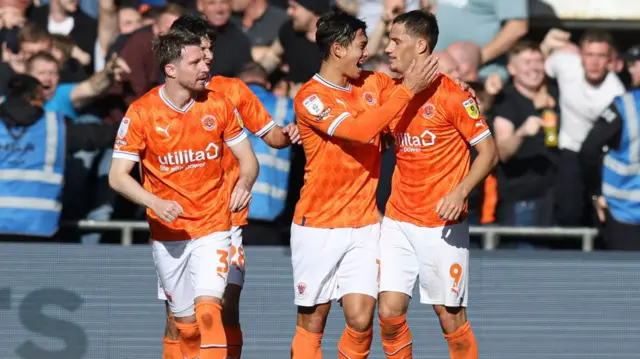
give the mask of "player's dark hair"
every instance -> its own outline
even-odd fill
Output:
[[[201,38],[193,33],[180,31],[174,31],[170,30],[165,34],[158,36],[156,40],[154,40],[152,49],[155,55],[156,61],[161,70],[164,74],[164,69],[167,64],[175,62],[181,58],[183,49],[187,46],[196,46],[200,47],[201,43]]]
[[[170,30],[175,31],[180,31],[189,32],[201,38],[206,37],[212,44],[216,42],[217,33],[215,29],[208,20],[188,14],[180,17],[174,21],[170,29]]]
[[[404,25],[407,34],[412,37],[418,37],[427,40],[429,51],[433,51],[437,43],[439,32],[438,24],[435,15],[427,11],[418,10],[414,10],[399,15],[393,20],[392,24],[400,24]]]
[[[358,30],[366,31],[366,26],[365,22],[353,16],[343,12],[331,12],[320,17],[317,22],[316,41],[320,54],[322,60],[329,59],[331,46],[335,43],[337,43],[344,47],[348,47],[355,38]]]

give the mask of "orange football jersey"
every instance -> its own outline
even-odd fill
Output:
[[[396,164],[392,182],[392,191],[386,207],[386,215],[392,219],[425,227],[437,227],[445,224],[435,211],[438,202],[458,185],[469,172],[470,160],[470,147],[480,142],[491,134],[486,122],[481,114],[474,98],[448,77],[441,74],[430,87],[415,96],[400,117],[389,126],[395,139]],[[461,219],[466,218],[466,207]]]
[[[229,205],[230,197],[223,183],[222,150],[224,144],[232,146],[246,140],[246,135],[238,124],[235,107],[220,93],[207,90],[181,109],[171,104],[163,93],[163,86],[158,86],[132,103],[121,123],[114,146],[114,158],[121,158],[140,162],[144,189],[165,200],[176,200],[185,212],[172,223],[163,222],[151,209],[147,209],[147,217],[153,239],[162,241],[195,239],[219,231],[229,230],[231,226]]]
[[[238,119],[240,125],[258,137],[262,137],[275,127],[276,125],[271,116],[254,93],[239,79],[220,76],[214,76],[210,80],[206,88],[223,93],[235,107],[238,111],[240,116]],[[225,173],[225,182],[229,188],[229,197],[239,177],[239,166],[237,160],[230,152],[227,146],[223,146],[223,166]],[[249,206],[238,212],[232,212],[231,219],[233,226],[244,226],[247,222]]]
[[[299,225],[323,228],[356,228],[380,222],[375,197],[379,176],[381,144],[380,136],[375,136],[369,144],[360,144],[337,138],[333,135],[340,126],[347,126],[345,123],[366,112],[374,113],[380,106],[382,93],[396,86],[394,81],[386,75],[368,72],[364,72],[359,81],[349,84],[346,88],[334,85],[317,75],[301,87],[294,101],[296,116],[306,157],[304,183],[299,201],[296,206],[293,222]]]

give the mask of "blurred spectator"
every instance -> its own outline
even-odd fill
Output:
[[[3,124],[0,129],[0,194],[3,198],[3,205],[0,209],[0,240],[22,241],[36,241],[49,239],[55,235],[58,230],[61,211],[60,199],[63,188],[63,177],[65,169],[65,151],[89,150],[108,146],[113,143],[117,130],[116,126],[107,127],[100,125],[75,125],[64,119],[62,114],[43,110],[43,105],[45,101],[43,87],[36,79],[27,75],[16,75],[9,81],[9,89],[5,100],[0,106],[0,120]]]
[[[127,6],[122,6],[118,8],[118,30],[120,34],[128,34],[132,33],[142,27],[142,15],[138,11],[136,7],[132,5]]]
[[[250,244],[273,245],[282,245],[281,231],[276,220],[283,211],[288,190],[291,148],[289,147],[278,150],[270,147],[260,138],[252,134],[247,134],[260,164],[260,173],[252,191],[253,199],[249,211],[249,222],[245,229],[245,238],[259,238],[260,240]],[[269,91],[268,73],[259,64],[251,63],[244,68],[239,77],[244,81],[255,94],[271,115],[275,123],[283,128],[294,121],[293,101],[289,98],[276,96]]]
[[[3,60],[0,64],[0,74],[3,74],[0,78],[0,91],[4,92],[7,83],[12,76],[18,73],[23,73],[25,70],[25,61],[35,54],[42,51],[49,52],[52,47],[52,38],[43,28],[38,25],[30,23],[19,29],[16,27],[10,36],[14,38],[3,44]],[[13,46],[6,46],[10,44]]]
[[[78,0],[51,0],[49,4],[34,8],[30,16],[29,21],[45,26],[50,34],[56,34],[67,35],[71,37],[76,45],[73,51],[74,57],[78,58],[88,73],[93,73],[93,58],[95,50],[95,44],[97,39],[98,23],[92,18],[78,8]]]
[[[198,0],[198,10],[204,14],[210,22],[216,29],[218,33],[215,43],[215,58],[212,64],[211,74],[232,77],[237,75],[244,65],[252,61],[251,50],[251,44],[248,37],[234,24],[230,23],[231,13],[230,0]]]
[[[60,77],[60,83],[73,83],[85,81],[89,77],[85,70],[78,60],[72,57],[72,52],[75,45],[70,37],[62,35],[52,35],[53,45],[50,52],[56,59],[60,67],[59,75]]]
[[[300,85],[309,80],[320,69],[320,57],[318,48],[315,42],[316,25],[319,15],[330,10],[328,0],[300,0],[296,1],[290,0],[287,12],[291,19],[283,24],[279,31],[278,39],[264,55],[257,60],[267,71],[272,71],[284,62],[288,67],[288,78],[291,87],[290,96],[293,97]]]
[[[479,82],[478,73],[481,63],[481,48],[473,42],[467,41],[459,41],[451,44],[445,49],[446,53],[450,55],[457,62],[459,75],[460,80],[468,83]]]
[[[134,33],[127,39],[119,53],[120,57],[125,61],[131,70],[130,74],[124,76],[122,83],[116,83],[109,89],[107,95],[101,102],[101,113],[109,113],[105,117],[108,122],[119,122],[130,104],[152,88],[164,82],[160,75],[160,71],[156,63],[155,56],[151,48],[151,44],[158,34],[167,32],[175,20],[184,14],[184,8],[174,4],[170,4],[161,8],[158,14],[156,21],[151,27],[143,28]]]
[[[528,1],[524,0],[437,0],[436,14],[440,28],[440,36],[436,50],[443,50],[456,41],[471,41],[482,47],[482,54],[481,59],[483,66],[479,74],[482,81],[494,72],[499,72],[504,82],[509,78],[506,69],[506,59],[505,55],[514,44],[528,32]]]
[[[498,99],[494,109],[495,116],[493,128],[500,159],[498,170],[498,181],[499,199],[497,213],[498,224],[509,226],[553,226],[553,199],[557,170],[556,165],[558,157],[557,142],[550,141],[542,130],[545,125],[542,118],[544,111],[551,111],[547,115],[554,114],[557,118],[559,111],[558,102],[559,92],[556,86],[545,84],[544,58],[538,44],[528,41],[521,41],[509,53],[508,69],[512,79]]]
[[[436,51],[432,53],[432,56],[438,57],[439,62],[438,63],[438,68],[440,72],[449,76],[455,79],[460,79],[459,66],[455,59],[445,51]]]
[[[278,31],[282,25],[288,18],[285,10],[274,6],[270,5],[267,0],[230,0],[231,7],[234,14],[231,18],[231,22],[241,29],[250,40],[252,48],[252,58],[257,59],[262,57],[264,52],[268,50],[269,46],[278,38]]]
[[[604,239],[607,248],[613,250],[640,250],[640,140],[640,89],[640,44],[630,48],[622,58],[627,61],[628,70],[631,76],[631,85],[635,89],[615,98],[612,104],[602,112],[586,138],[581,149],[580,158],[588,192],[596,209],[599,220],[604,223]],[[603,167],[603,148],[607,149]]]
[[[596,30],[589,30],[580,39],[580,54],[558,50],[552,53],[545,65],[547,74],[552,78],[556,78],[560,89],[560,107],[562,114],[559,137],[560,158],[558,164],[558,182],[556,196],[556,212],[558,224],[564,226],[584,226],[589,221],[588,214],[593,212],[585,205],[587,201],[583,175],[579,166],[578,155],[583,142],[598,116],[611,102],[615,96],[621,95],[625,90],[623,85],[616,75],[609,70],[613,47],[613,37],[607,32]]]
[[[130,72],[130,70],[125,62],[121,59],[114,56],[107,67],[102,71],[93,75],[85,81],[79,83],[59,84],[60,77],[59,72],[60,65],[54,56],[47,52],[40,52],[28,59],[26,72],[40,81],[43,87],[43,93],[46,101],[45,108],[48,111],[60,112],[69,118],[73,120],[77,119],[78,115],[77,111],[94,100],[110,87],[114,80],[119,80],[124,73]]]

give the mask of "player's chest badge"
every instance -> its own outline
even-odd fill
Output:
[[[434,117],[436,113],[436,108],[434,107],[436,106],[431,103],[426,103],[428,104],[423,105],[420,110],[421,115],[426,119],[430,119]]]
[[[362,96],[367,105],[372,106],[376,104],[376,99],[372,93],[370,92],[364,92]]]
[[[204,130],[208,131],[212,131],[216,129],[217,125],[217,120],[215,116],[211,115],[205,115],[200,121]]]

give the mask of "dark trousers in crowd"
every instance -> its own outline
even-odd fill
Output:
[[[605,224],[602,232],[604,239],[606,248],[610,250],[632,251],[636,251],[640,250],[640,225],[624,223],[618,221],[607,211]]]
[[[576,227],[587,226],[593,223],[592,215],[594,211],[589,200],[588,200],[582,173],[579,161],[578,153],[568,150],[561,150],[558,165],[557,180],[555,198],[555,212],[556,224],[563,227]]]
[[[554,207],[554,197],[555,191],[550,188],[543,197],[532,199],[517,201],[499,201],[496,213],[497,219],[497,223],[502,226],[527,227],[548,227],[553,225],[554,221],[553,211]],[[501,247],[506,248],[529,249],[548,247],[548,243],[541,238],[524,239],[524,237],[514,237],[516,238],[503,237],[505,241],[501,241]]]

